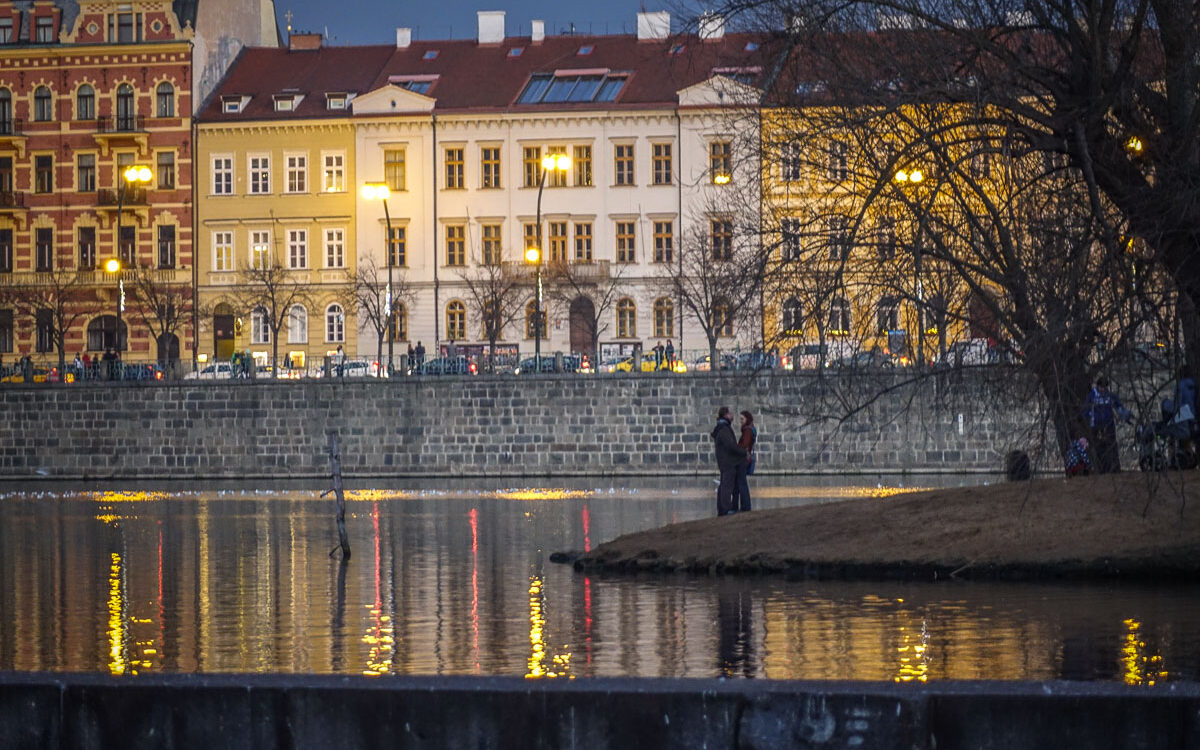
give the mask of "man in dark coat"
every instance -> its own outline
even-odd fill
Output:
[[[749,452],[739,446],[731,425],[731,414],[729,406],[721,406],[718,411],[717,422],[711,436],[714,441],[716,460],[719,468],[720,478],[717,493],[717,515],[729,515],[735,512],[732,500],[738,466],[745,463]]]

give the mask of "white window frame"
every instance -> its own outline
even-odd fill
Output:
[[[212,233],[213,251],[213,270],[219,272],[232,272],[234,268],[234,253],[233,232],[229,230],[217,230]]]
[[[284,188],[287,194],[298,194],[307,193],[308,178],[307,153],[299,152],[285,153],[284,157],[286,178]]]
[[[288,317],[288,344],[305,344],[308,340],[308,317],[306,308],[300,304],[294,304],[289,308]]]
[[[249,193],[253,195],[266,195],[271,193],[271,180],[270,153],[256,153],[247,155],[247,164],[249,179]]]
[[[262,307],[258,307],[251,311],[251,344],[269,344],[271,341],[271,332],[268,319],[267,310]]]
[[[251,230],[249,236],[249,264],[252,269],[267,270],[271,256],[271,234],[269,230]],[[262,250],[257,249],[261,246]]]
[[[345,192],[345,151],[322,152],[322,164],[323,168],[322,187],[322,192]]]
[[[324,230],[325,268],[345,268],[345,228],[328,228]]]
[[[232,154],[215,154],[211,156],[212,166],[212,195],[232,195],[235,181],[234,160]]]
[[[327,307],[325,313],[326,343],[345,343],[345,313],[343,308],[338,303],[333,303]]]
[[[288,269],[299,270],[308,268],[308,229],[287,229]]]

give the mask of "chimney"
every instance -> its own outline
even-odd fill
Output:
[[[293,51],[300,50],[316,50],[321,48],[322,44],[322,35],[318,33],[292,33],[289,37],[289,43],[288,48]]]
[[[411,45],[412,29],[410,28],[396,28],[396,47],[399,49],[403,49],[407,48]]]
[[[531,41],[536,44],[544,41],[545,35],[545,22],[542,20],[533,20],[531,23]]]
[[[637,37],[639,41],[646,40],[666,40],[670,33],[670,14],[667,10],[657,12],[642,12],[637,14]]]
[[[725,21],[723,16],[713,13],[705,13],[700,16],[698,23],[699,37],[706,41],[723,39],[725,31]]]
[[[505,37],[505,11],[477,11],[478,25],[478,41],[479,45],[490,44],[499,44],[503,42]]]

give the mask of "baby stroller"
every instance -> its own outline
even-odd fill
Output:
[[[1195,452],[1195,440],[1198,430],[1197,421],[1190,407],[1185,404],[1182,409],[1176,409],[1173,399],[1164,399],[1161,404],[1162,420],[1138,425],[1136,432],[1136,445],[1139,467],[1142,471],[1160,471],[1164,469],[1191,469],[1197,467],[1197,456]]]

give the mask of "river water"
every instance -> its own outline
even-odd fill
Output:
[[[337,541],[332,498],[319,498],[319,487],[144,487],[98,491],[3,492],[0,496],[0,670],[94,672],[119,674],[236,672],[442,675],[712,677],[880,680],[1104,680],[1139,684],[1200,679],[1200,586],[940,582],[936,584],[788,581],[781,578],[729,579],[585,576],[547,560],[554,550],[586,550],[620,534],[710,515],[715,504],[709,478],[683,479],[591,479],[546,485],[440,480],[350,491],[346,520],[353,556],[345,566],[329,556]],[[985,478],[880,478],[788,479],[755,478],[757,509],[889,493],[901,487],[985,482]]]

